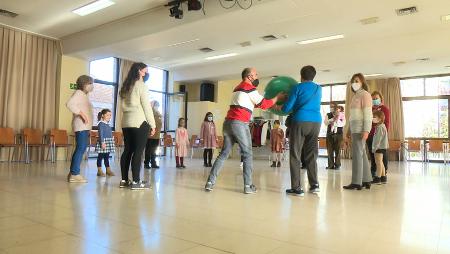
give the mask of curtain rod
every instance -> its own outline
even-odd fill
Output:
[[[16,30],[23,32],[24,32],[35,35],[49,39],[55,40],[59,41],[61,39],[53,37],[42,34],[41,34],[24,29],[8,25],[0,22],[0,25],[5,27],[8,28]]]

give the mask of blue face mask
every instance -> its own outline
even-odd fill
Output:
[[[381,104],[381,100],[379,99],[374,99],[373,101],[373,105],[378,106]]]

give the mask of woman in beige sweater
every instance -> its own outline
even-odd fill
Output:
[[[67,108],[73,113],[72,126],[73,130],[75,133],[76,146],[71,161],[70,172],[67,178],[68,182],[73,183],[87,183],[87,181],[84,177],[80,175],[80,167],[82,159],[88,145],[89,132],[92,128],[93,120],[93,107],[89,99],[88,93],[93,90],[93,78],[86,75],[82,75],[76,80],[77,89],[73,94],[66,104]]]
[[[143,151],[145,147],[149,131],[153,135],[156,127],[152,109],[150,106],[148,90],[145,84],[149,77],[147,65],[143,63],[134,63],[131,68],[124,82],[120,91],[120,97],[122,100],[122,110],[123,114],[122,123],[122,127],[124,139],[124,150],[121,157],[120,163],[121,165],[122,179],[120,183],[120,188],[130,187],[133,190],[149,189],[150,185],[140,180],[141,159]],[[128,174],[131,163],[133,181],[129,181]]]

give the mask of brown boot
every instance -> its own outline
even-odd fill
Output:
[[[104,177],[105,175],[103,172],[101,167],[98,167],[97,177],[98,176]]]
[[[115,176],[114,172],[112,171],[110,167],[107,167],[106,170],[106,175],[111,176]]]

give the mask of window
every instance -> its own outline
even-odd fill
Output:
[[[345,101],[346,99],[346,95],[347,85],[343,84],[345,85],[337,85],[331,86],[332,88],[332,101]]]
[[[94,87],[93,91],[89,95],[89,96],[94,108],[93,112],[94,122],[94,129],[98,123],[97,118],[99,112],[103,109],[110,109],[112,113],[112,117],[110,123],[110,124],[114,129],[115,123],[116,102],[118,85],[117,83],[118,77],[118,59],[112,57],[93,61],[90,62],[90,74],[94,79]]]
[[[439,76],[437,77],[421,77],[401,80],[401,89],[403,98],[403,102],[405,137],[432,138],[449,138],[449,120],[448,115],[449,111],[450,89],[450,76]]]
[[[148,87],[149,91],[150,101],[158,101],[160,106],[159,108],[160,112],[163,116],[163,129],[165,130],[164,117],[166,110],[166,104],[167,92],[166,94],[167,86],[167,80],[168,72],[164,70],[148,66],[148,70],[149,74],[149,78],[146,83]]]
[[[330,112],[330,102],[336,102],[337,104],[345,107],[346,92],[347,88],[347,84],[341,84],[331,84],[323,85],[322,88],[322,101],[321,110],[322,120],[326,118],[326,114]],[[319,137],[326,137],[327,126],[322,123],[319,135]]]

